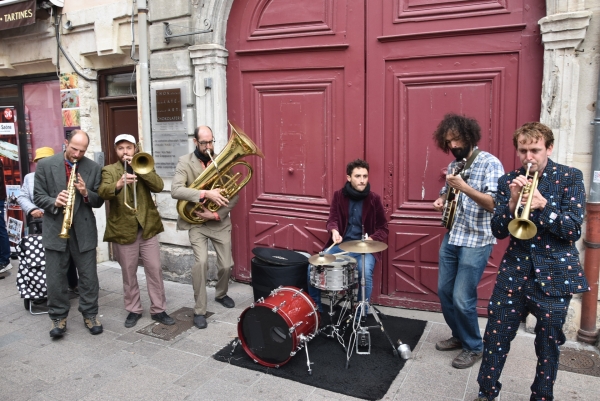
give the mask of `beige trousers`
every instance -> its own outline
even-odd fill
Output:
[[[216,227],[209,228],[204,224],[192,227],[189,231],[189,238],[195,258],[195,263],[191,270],[195,302],[194,313],[197,315],[205,315],[207,306],[207,296],[206,281],[208,270],[208,240],[211,240],[217,256],[217,281],[215,294],[215,298],[221,298],[227,295],[229,278],[233,263],[231,243],[231,222],[229,216]]]

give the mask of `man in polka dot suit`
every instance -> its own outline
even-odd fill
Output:
[[[522,167],[499,178],[495,212],[492,221],[492,233],[501,240],[509,235],[508,226],[519,210],[527,202],[528,194],[523,194],[521,205],[517,205],[519,194],[528,181],[524,174],[529,163],[531,176],[538,171],[538,184],[532,196],[529,220],[535,224],[537,232],[533,238],[526,240],[518,239],[512,236],[499,268],[497,280],[488,308],[488,320],[484,336],[484,349],[482,362],[477,380],[480,386],[477,401],[492,400],[497,396],[502,386],[498,380],[520,323],[530,312],[537,318],[535,348],[538,359],[534,381],[531,387],[531,400],[553,400],[553,386],[556,378],[560,351],[558,347],[566,342],[562,329],[573,294],[588,291],[589,287],[583,272],[575,243],[580,237],[585,205],[585,192],[581,170],[555,163],[548,158],[552,153],[554,138],[551,130],[545,125],[536,122],[525,124],[514,133],[513,140]]]

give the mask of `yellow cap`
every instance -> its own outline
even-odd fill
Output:
[[[54,150],[50,147],[42,147],[37,149],[36,148],[36,152],[35,157],[33,161],[35,162],[46,157],[53,156],[54,154]]]

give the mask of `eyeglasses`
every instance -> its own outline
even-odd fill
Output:
[[[210,140],[212,141],[201,141],[197,143],[201,146],[206,146],[214,143],[214,140]]]

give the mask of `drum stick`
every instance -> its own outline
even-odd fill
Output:
[[[350,252],[344,251],[342,252],[341,252],[333,254],[334,256],[338,256],[347,254]]]
[[[329,252],[330,249],[335,245],[337,245],[334,243],[336,242],[332,243],[332,245],[325,250],[325,252]]]

